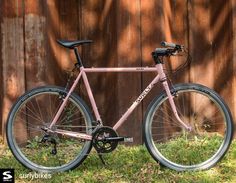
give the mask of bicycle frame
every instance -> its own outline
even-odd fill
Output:
[[[183,122],[180,118],[177,111],[170,89],[168,85],[165,73],[164,73],[162,64],[156,64],[156,66],[154,67],[141,67],[113,68],[84,68],[82,65],[80,68],[80,72],[73,84],[68,93],[51,123],[48,130],[52,132],[55,132],[61,134],[88,140],[92,140],[92,136],[87,134],[62,130],[58,129],[54,131],[51,130],[53,126],[54,125],[55,125],[61,114],[69,98],[69,97],[74,90],[78,83],[81,78],[82,77],[89,99],[91,103],[94,114],[95,114],[96,120],[102,124],[102,121],[92,92],[86,73],[105,72],[157,72],[157,75],[143,91],[135,101],[122,116],[116,123],[113,127],[114,130],[116,130],[123,124],[133,111],[140,103],[152,89],[156,83],[160,81],[162,84],[166,93],[173,112],[176,118],[186,129],[190,129],[190,127]]]

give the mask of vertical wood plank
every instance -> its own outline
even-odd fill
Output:
[[[45,25],[44,6],[43,8],[44,0],[42,4],[42,2],[38,0],[34,1],[29,0],[25,0],[25,5],[24,28],[24,38],[25,54],[25,58],[26,76],[27,80],[26,89],[31,89],[35,87],[35,86],[44,85],[46,84],[47,77],[46,68],[46,53],[45,46],[46,48],[45,39]]]
[[[45,1],[43,8],[44,8],[45,24],[45,36],[44,40],[45,44],[45,49],[46,53],[45,54],[46,64],[47,82],[50,84],[63,86],[65,83],[66,77],[65,73],[63,69],[68,66],[68,60],[63,60],[61,56],[65,53],[65,49],[58,45],[56,41],[57,39],[61,39],[60,32],[60,2],[62,1]]]
[[[117,56],[118,54],[117,63],[117,67],[134,67],[141,66],[141,45],[140,43],[141,39],[140,34],[140,28],[141,24],[140,19],[140,0],[130,1],[122,0],[117,2],[117,14],[120,16],[117,16]],[[118,75],[118,91],[117,96],[118,100],[119,116],[121,116],[138,96],[141,92],[141,73],[123,73]],[[127,120],[122,127],[122,128],[118,130],[120,134],[125,135],[129,135],[134,137],[134,144],[141,143],[142,139],[142,106],[140,105]]]
[[[198,2],[192,1],[189,2],[189,20],[191,20],[189,24],[190,31],[189,29],[190,35],[189,46],[191,57],[192,55],[192,60],[190,72],[190,78],[191,82],[200,83],[209,87],[213,89],[214,83],[214,62],[212,48],[212,37],[210,29],[210,1],[200,0]]]
[[[232,87],[233,63],[232,56],[233,58],[233,52],[232,47],[233,49],[232,30],[232,8],[230,2],[231,1],[224,1],[216,3],[216,1],[211,1],[210,12],[211,10],[211,28],[213,43],[212,41],[213,48],[212,49],[214,57],[214,65],[215,75],[214,80],[215,78],[214,88],[216,91],[223,95],[228,96],[230,95],[231,87]],[[223,74],[223,73],[227,73],[228,74]]]
[[[0,136],[1,136],[3,131],[3,127],[2,124],[3,124],[2,119],[3,121],[2,117],[3,101],[3,84],[1,84],[0,91]],[[3,63],[2,65],[3,61],[1,56],[0,59],[0,82],[3,83]],[[0,1],[0,24],[3,22],[3,18],[4,14],[3,15],[2,10],[1,8],[3,5],[3,1]],[[2,29],[0,25],[0,49],[1,50],[2,48]]]
[[[59,38],[56,39],[73,40],[77,40],[79,36],[78,30],[78,26],[80,22],[78,15],[78,6],[79,2],[78,0],[74,0],[66,1],[68,0],[63,0],[59,2],[58,16],[59,14]],[[67,77],[67,73],[66,75],[65,70],[71,70],[76,62],[76,59],[73,50],[64,48],[58,45],[57,46],[60,50],[60,52],[55,53],[60,55],[60,59],[57,59],[57,63],[59,67],[60,69],[61,67],[60,77],[59,75],[60,79],[58,82],[64,81],[64,85],[65,85]]]
[[[193,82],[201,83],[215,90],[220,94],[230,107],[232,107],[232,101],[229,96],[233,96],[232,89],[233,66],[232,53],[232,36],[231,9],[229,1],[198,1],[198,3],[191,1],[190,4],[189,15],[190,13],[190,40],[191,50],[193,57],[193,61],[191,67],[191,78]]]
[[[23,1],[19,0],[11,1],[2,1],[0,9],[2,15],[1,20],[1,55],[3,74],[2,73],[3,79],[3,97],[2,114],[1,119],[2,117],[2,131],[3,137],[5,137],[5,124],[7,117],[9,111],[12,105],[15,101],[25,90],[25,81],[24,58],[24,54],[23,31]]]
[[[236,84],[236,61],[235,63],[236,57],[236,30],[235,32],[236,28],[236,2],[233,0],[231,0],[232,16],[232,38],[233,44],[232,42],[233,49],[233,53],[232,57],[233,63],[233,73],[232,78],[233,76],[232,89],[233,94],[232,96],[233,108],[232,106],[231,111],[235,122],[236,116],[236,86],[235,88]]]
[[[188,48],[188,27],[188,2],[187,0],[169,0],[163,2],[163,7],[165,11],[163,11],[163,18],[164,20],[162,24],[161,30],[163,33],[165,38],[164,39],[165,41],[170,42],[177,43],[185,46],[185,48]],[[184,56],[180,56],[172,57],[168,59],[166,59],[165,63],[165,67],[170,71],[166,72],[171,76],[170,79],[172,79],[173,83],[178,82],[188,82],[189,80],[189,67],[176,73],[170,72],[171,69],[171,71],[175,70],[178,66],[182,65],[186,61],[187,57],[185,54]]]
[[[116,8],[116,1],[108,0],[104,1],[104,0],[95,1],[91,0],[83,0],[80,7],[82,24],[81,25],[81,39],[89,39],[93,40],[93,43],[82,47],[82,56],[84,63],[85,67],[116,67],[118,62],[117,57],[117,28],[116,19],[117,15]],[[118,92],[117,85],[117,80],[118,74],[114,73],[95,73],[91,74],[88,74],[88,78],[91,85],[98,108],[99,111],[104,124],[109,126],[113,125],[118,118],[117,93]],[[85,88],[82,86],[81,91],[82,96],[87,96]]]
[[[159,0],[142,0],[141,3],[141,34],[142,56],[142,66],[154,66],[155,64],[153,61],[151,54],[155,49],[155,48],[160,47],[160,42],[164,40],[164,32],[162,31],[162,27],[164,22],[163,17],[163,1]],[[158,95],[162,89],[161,85],[157,84],[151,92],[145,98],[143,102],[143,117],[147,110],[148,106],[150,103],[154,98],[154,97]],[[156,73],[143,73],[142,76],[142,90],[146,88],[146,87],[156,75]]]

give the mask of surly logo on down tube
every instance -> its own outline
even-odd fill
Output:
[[[152,85],[149,85],[142,93],[135,102],[140,103],[143,99],[148,93],[151,89],[152,87]]]

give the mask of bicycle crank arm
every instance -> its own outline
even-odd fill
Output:
[[[105,141],[109,141],[107,142],[112,141],[123,142],[121,141],[126,142],[132,143],[133,142],[133,138],[131,137],[109,137],[105,138]]]

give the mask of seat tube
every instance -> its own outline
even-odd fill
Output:
[[[92,91],[89,83],[88,80],[86,73],[87,72],[83,72],[82,75],[83,80],[88,94],[89,100],[90,98],[90,102],[92,106],[92,110],[93,109],[97,122],[98,120],[99,122],[102,126],[102,123],[100,115],[98,111],[97,107]],[[85,68],[81,67],[81,71],[82,70]]]
[[[176,118],[185,128],[190,130],[192,128],[190,127],[180,119],[179,115],[177,111],[176,106],[174,102],[172,94],[171,94],[169,86],[167,80],[166,76],[164,72],[163,67],[161,63],[157,64],[156,63],[156,67],[158,71],[158,73],[160,76],[160,81],[161,81],[164,88],[168,97],[169,102],[171,106],[171,108]]]
[[[74,51],[75,55],[77,60],[77,62],[80,68],[81,67],[83,66],[82,61],[79,54],[77,46],[76,48],[75,46]]]

